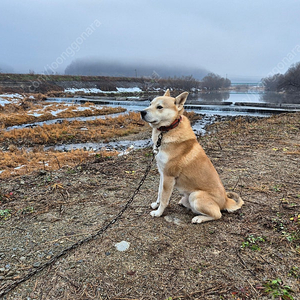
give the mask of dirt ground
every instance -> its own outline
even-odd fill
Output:
[[[245,117],[213,124],[205,136],[199,137],[199,141],[217,169],[227,191],[236,190],[246,202],[240,211],[233,213],[224,213],[220,220],[197,225],[191,224],[193,214],[177,204],[181,196],[174,191],[169,206],[161,218],[150,217],[150,203],[156,200],[159,179],[157,170],[154,163],[144,184],[132,203],[119,220],[101,235],[69,252],[54,263],[2,297],[7,300],[12,299],[160,299],[164,300],[191,299],[300,299],[300,133],[300,113],[294,113],[253,120]],[[0,293],[10,284],[37,268],[71,245],[97,231],[115,217],[124,206],[135,190],[151,158],[151,149],[147,148],[121,156],[103,159],[98,157],[74,168],[65,167],[57,171],[42,171],[19,177],[3,179],[0,183]],[[114,245],[122,241],[130,243],[127,251],[118,251]]]

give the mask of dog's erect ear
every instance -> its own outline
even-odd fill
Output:
[[[185,103],[189,93],[187,92],[183,92],[182,94],[178,95],[175,99],[175,103],[178,108],[179,112],[183,107],[184,103]]]
[[[164,95],[165,96],[171,97],[169,96],[171,96],[170,93],[169,89],[167,89]]]

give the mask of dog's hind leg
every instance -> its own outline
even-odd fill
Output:
[[[191,207],[189,201],[189,194],[185,193],[181,199],[178,203],[180,205],[189,209],[191,209]]]
[[[192,223],[201,223],[209,221],[214,220],[220,219],[222,215],[220,211],[220,209],[218,205],[211,197],[208,193],[202,191],[198,191],[190,194],[189,199],[190,205],[193,212],[197,214],[201,214],[201,215],[196,216],[192,219]]]

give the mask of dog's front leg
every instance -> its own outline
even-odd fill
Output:
[[[157,201],[151,204],[154,206],[153,204],[158,204],[159,202],[159,206],[157,210],[150,212],[151,216],[156,217],[158,217],[162,215],[166,207],[168,206],[170,197],[172,193],[175,183],[175,179],[174,177],[166,176],[161,175],[160,182],[159,193]]]
[[[159,185],[158,196],[156,202],[154,202],[151,204],[151,208],[154,209],[158,208],[158,207],[160,203],[160,199],[163,187],[163,173],[160,172],[160,181]]]

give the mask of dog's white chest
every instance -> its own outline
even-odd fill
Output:
[[[166,152],[160,150],[156,157],[157,165],[159,170],[163,170],[168,161],[169,158]]]

